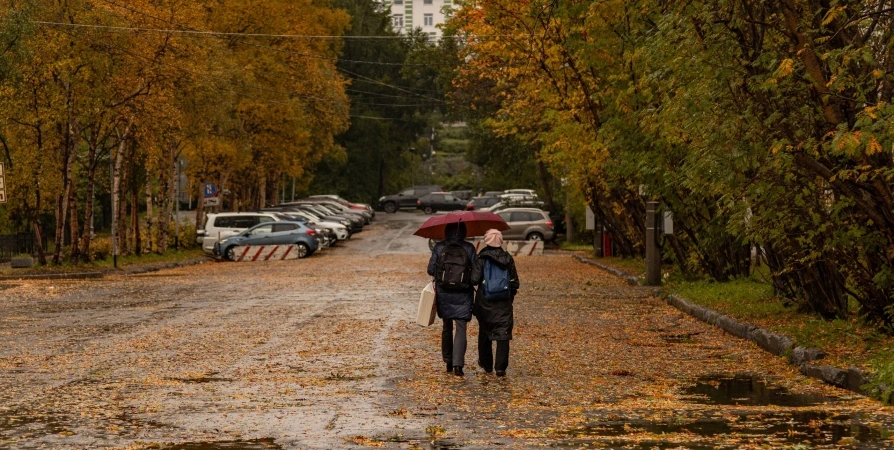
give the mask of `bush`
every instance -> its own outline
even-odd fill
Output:
[[[196,248],[198,245],[196,241],[197,234],[195,224],[192,222],[181,222],[180,225],[178,239],[179,237],[179,247],[182,249],[187,249]],[[173,221],[171,225],[171,231],[175,230]]]
[[[90,261],[103,260],[112,255],[112,243],[110,237],[106,237],[104,238],[96,238],[91,241],[88,259]]]

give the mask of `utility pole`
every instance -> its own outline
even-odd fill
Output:
[[[661,274],[660,267],[661,259],[660,250],[658,247],[658,226],[656,212],[659,202],[655,201],[646,201],[646,208],[645,226],[646,234],[646,286],[659,286],[661,283]]]
[[[113,261],[113,267],[117,269],[117,256],[118,252],[117,243],[117,216],[115,192],[113,187],[111,198],[111,237]],[[116,158],[110,158],[110,186],[114,186],[115,179],[114,160]]]
[[[412,160],[411,165],[412,172],[411,173],[411,185],[415,186],[415,179],[416,163],[415,159],[416,153],[416,149],[413,147],[410,148],[411,156]]]
[[[180,190],[181,168],[181,161],[179,156],[176,161],[176,169],[175,192],[175,248],[179,250],[179,227],[180,219],[179,221]]]

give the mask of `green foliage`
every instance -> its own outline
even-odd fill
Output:
[[[777,298],[827,319],[847,319],[852,313],[848,299],[859,304],[859,313],[880,324],[894,325],[894,189],[894,143],[890,125],[894,119],[894,77],[889,68],[894,32],[894,16],[877,12],[877,2],[857,1],[846,6],[808,2],[793,9],[784,2],[756,4],[739,0],[707,0],[657,5],[653,2],[609,0],[592,9],[576,3],[535,2],[535,6],[506,0],[469,1],[449,25],[472,35],[526,35],[525,40],[476,40],[460,53],[469,62],[459,70],[453,98],[486,116],[477,135],[489,133],[538,150],[535,157],[587,201],[608,230],[622,255],[642,255],[645,200],[658,200],[674,214],[676,232],[666,248],[683,272],[703,273],[718,281],[738,279],[750,273],[750,248],[759,249],[768,266]],[[488,169],[496,151],[477,140],[469,149],[470,158]]]
[[[350,101],[351,125],[335,141],[345,149],[345,158],[326,158],[315,167],[312,182],[305,188],[299,189],[299,193],[335,193],[352,200],[375,204],[380,196],[393,193],[411,183],[413,166],[419,160],[409,150],[426,131],[438,123],[437,110],[442,103],[443,94],[438,93],[437,71],[402,64],[424,64],[426,60],[444,55],[418,34],[395,40],[397,35],[391,28],[391,17],[377,2],[370,0],[335,0],[332,5],[345,10],[352,16],[352,25],[347,36],[381,36],[387,39],[347,39],[337,67],[353,81],[347,91]],[[385,64],[365,64],[354,61],[375,61]]]

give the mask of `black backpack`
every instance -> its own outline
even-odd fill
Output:
[[[435,276],[436,282],[438,287],[446,291],[465,291],[471,289],[471,267],[468,261],[468,254],[460,243],[447,243],[441,251],[439,258]]]

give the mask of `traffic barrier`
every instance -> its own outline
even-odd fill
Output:
[[[273,260],[283,260],[298,259],[297,245],[291,244],[289,245],[248,246],[238,246],[234,248],[235,261],[240,262],[249,262]]]
[[[505,250],[513,256],[543,256],[544,242],[540,241],[512,240],[504,241],[502,247]],[[476,238],[473,241],[477,252],[485,246],[483,239]]]

